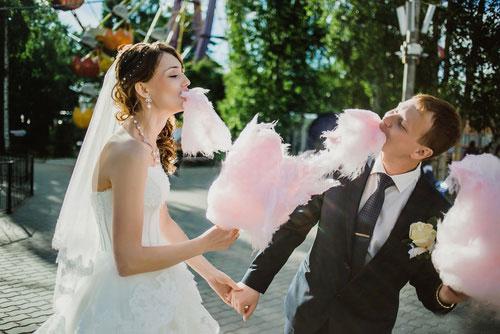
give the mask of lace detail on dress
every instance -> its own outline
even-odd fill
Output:
[[[178,322],[182,321],[182,315],[177,313],[177,309],[183,302],[183,298],[189,298],[188,294],[184,296],[186,283],[193,280],[193,275],[185,268],[181,271],[182,266],[178,265],[165,270],[153,279],[138,285],[135,289],[130,302],[130,307],[133,314],[140,318],[146,328],[151,328],[151,332],[170,332],[174,333],[178,326]],[[157,306],[165,303],[164,311],[165,317],[160,321],[154,318]],[[201,303],[201,297],[199,300],[195,299],[196,303]],[[168,305],[163,301],[169,300]],[[144,314],[149,315],[145,317]]]
[[[131,290],[119,291],[119,295],[115,292],[107,290],[103,295],[95,297],[90,306],[85,312],[86,316],[81,320],[76,333],[154,333],[163,334],[204,333],[211,334],[219,332],[219,325],[201,305],[202,301],[197,289],[193,276],[184,263],[180,264],[160,271],[123,278],[123,280],[131,280],[127,284]],[[116,299],[113,307],[102,307],[104,303],[109,304],[109,298]],[[119,286],[122,282],[116,282]],[[117,289],[110,286],[111,289]]]

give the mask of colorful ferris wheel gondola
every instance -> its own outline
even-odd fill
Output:
[[[100,71],[98,58],[93,54],[89,54],[84,57],[74,56],[72,62],[71,66],[74,73],[80,77],[89,78],[94,78],[98,77]]]
[[[67,11],[74,10],[82,6],[84,2],[84,0],[52,0],[51,3],[52,7],[57,10]]]
[[[120,28],[115,30],[109,29],[105,29],[103,34],[96,36],[97,41],[102,42],[105,48],[111,51],[116,51],[120,45],[127,44],[132,44],[134,39],[133,38],[133,31],[130,26],[126,28]]]

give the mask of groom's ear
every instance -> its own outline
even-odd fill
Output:
[[[136,84],[135,82],[134,88],[138,96],[144,99],[147,97],[149,92],[147,88],[143,82],[137,82]]]
[[[422,161],[432,156],[433,155],[433,151],[431,148],[421,145],[423,146],[418,147],[411,155],[412,158],[419,161]]]

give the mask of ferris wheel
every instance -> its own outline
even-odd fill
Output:
[[[123,0],[111,8],[103,7],[106,13],[96,26],[88,27],[83,26],[76,10],[84,4],[85,0],[51,0],[52,7],[57,10],[70,11],[82,29],[80,35],[68,34],[80,44],[85,52],[73,57],[71,65],[73,71],[78,77],[90,80],[73,88],[80,94],[79,105],[73,109],[73,120],[76,126],[84,129],[88,127],[92,114],[93,106],[99,90],[96,83],[90,81],[106,73],[113,62],[119,47],[124,44],[131,44],[141,40],[145,42],[163,41],[175,48],[184,58],[191,54],[194,62],[198,61],[205,56],[211,35],[216,5],[216,0],[209,0],[205,14],[203,16],[201,0],[193,0],[187,1],[179,0],[169,1]],[[156,5],[157,9],[146,32],[139,27],[135,27],[132,18],[143,6]],[[187,28],[191,28],[193,39],[189,45],[183,46],[184,36]],[[167,16],[170,13],[167,23],[162,26],[158,24],[162,15]]]

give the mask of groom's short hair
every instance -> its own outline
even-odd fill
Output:
[[[428,94],[416,94],[413,98],[416,102],[419,111],[432,113],[433,117],[432,116],[433,123],[431,127],[419,140],[420,144],[427,146],[433,150],[433,154],[430,158],[437,156],[446,151],[457,143],[461,135],[461,119],[455,108],[449,103],[443,100]]]

